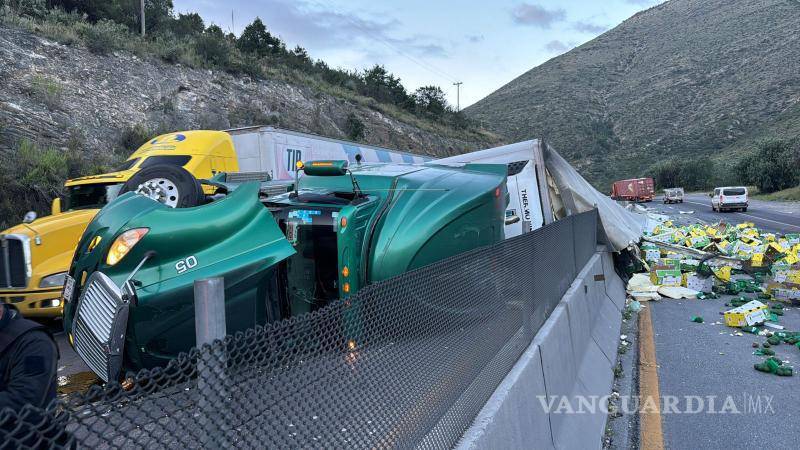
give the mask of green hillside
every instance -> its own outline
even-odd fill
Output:
[[[655,163],[669,159],[682,160],[707,156],[715,161],[714,171],[721,180],[734,176],[728,168],[752,149],[754,144],[764,138],[792,139],[800,135],[800,0],[672,0],[634,16],[595,39],[525,73],[467,109],[465,113],[513,140],[544,136],[593,182],[605,188],[611,180],[642,175]]]

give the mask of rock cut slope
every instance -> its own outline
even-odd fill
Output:
[[[301,81],[294,83],[271,79],[259,80],[236,76],[217,70],[194,69],[175,64],[168,64],[154,58],[144,58],[122,51],[106,55],[95,54],[80,46],[60,44],[24,30],[0,25],[0,156],[13,156],[14,149],[20,140],[27,139],[43,146],[66,149],[71,139],[79,138],[82,151],[108,153],[118,146],[119,134],[137,124],[149,129],[164,128],[168,130],[204,128],[217,129],[254,125],[271,125],[333,137],[347,139],[346,123],[352,113],[365,125],[365,143],[432,155],[451,155],[497,144],[498,138],[490,134],[480,135],[413,118],[396,117],[383,111],[376,102],[365,98],[352,99],[333,96]]]
[[[467,114],[513,140],[544,136],[590,180],[605,189],[611,180],[642,175],[654,162],[668,158],[685,158],[706,155],[728,164],[757,139],[768,137],[794,137],[800,135],[800,0],[673,0],[639,13],[595,39],[529,71],[465,110]]]

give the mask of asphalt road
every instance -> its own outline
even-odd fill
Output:
[[[791,414],[800,402],[800,374],[790,377],[781,377],[756,371],[752,365],[763,361],[765,357],[753,355],[753,342],[763,343],[767,338],[751,334],[736,335],[738,329],[728,328],[719,312],[729,309],[724,306],[725,300],[664,300],[646,303],[651,308],[662,406],[667,395],[679,398],[678,406],[682,413],[663,413],[662,420],[665,449],[701,448],[706,449],[751,448],[796,448],[796,423]],[[800,350],[795,346],[784,343],[773,347],[779,357],[800,371]],[[788,330],[800,330],[800,309],[792,306],[779,321]],[[711,413],[721,411],[729,396],[737,412],[729,408],[727,414]],[[702,400],[703,408],[697,413],[686,413],[690,400],[696,408]],[[690,322],[692,315],[700,315],[706,320],[701,324]],[[715,399],[712,408],[709,398]]]
[[[759,228],[769,232],[796,233],[800,232],[800,202],[778,202],[750,199],[747,212],[712,212],[711,207],[711,200],[707,194],[685,194],[684,203],[672,204],[663,204],[662,197],[657,197],[653,202],[644,204],[647,208],[652,208],[661,213],[673,216],[680,220],[693,221],[699,220],[710,223],[722,221],[733,223],[752,222]],[[685,214],[691,210],[692,214]]]
[[[797,371],[793,377],[780,377],[755,371],[753,364],[762,362],[766,357],[753,355],[753,343],[765,343],[765,337],[745,333],[737,335],[739,330],[725,326],[721,313],[729,308],[724,306],[729,296],[716,300],[664,300],[647,303],[651,310],[662,405],[666,397],[677,398],[683,413],[664,413],[662,420],[665,449],[697,448],[712,449],[729,449],[732,443],[741,448],[792,448],[796,446],[793,420],[787,413],[800,405],[800,375]],[[800,232],[800,202],[771,202],[752,200],[747,212],[712,212],[709,196],[701,194],[686,195],[684,204],[663,205],[661,198],[645,206],[671,216],[680,223],[725,221],[730,223],[751,222],[764,231],[781,233]],[[800,371],[800,348],[782,343],[774,348],[778,357]],[[780,322],[789,331],[800,330],[800,308],[788,306]],[[735,412],[718,414],[727,400],[735,407]],[[689,400],[695,408],[702,403],[701,412],[685,413]],[[706,320],[701,324],[691,322],[690,317],[700,315]]]

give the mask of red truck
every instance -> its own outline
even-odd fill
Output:
[[[638,178],[616,181],[612,184],[611,198],[615,200],[623,200],[639,202],[648,202],[653,200],[655,191],[654,186],[654,180],[651,178]]]

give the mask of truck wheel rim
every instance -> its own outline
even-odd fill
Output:
[[[142,195],[173,208],[177,207],[178,202],[180,198],[180,194],[176,185],[170,180],[163,178],[155,178],[146,181],[138,186],[135,192],[138,194]]]

